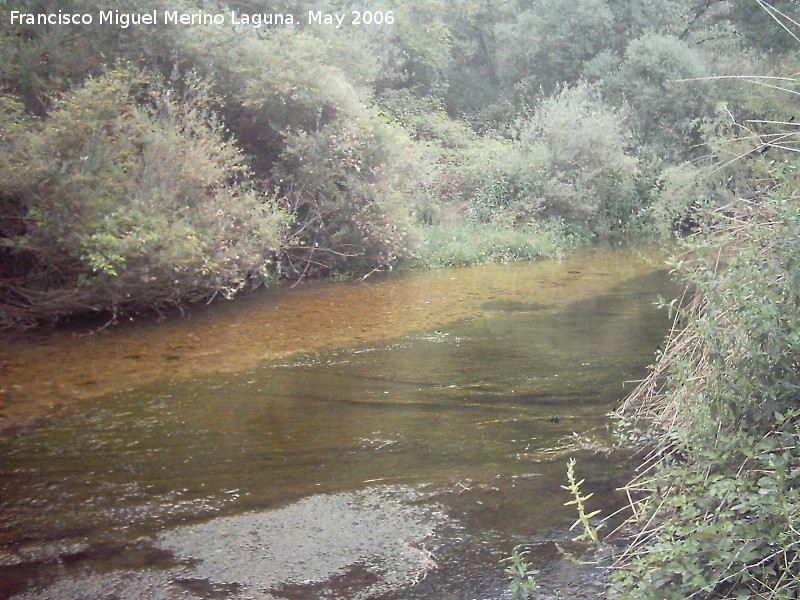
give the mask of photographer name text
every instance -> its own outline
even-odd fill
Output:
[[[9,14],[10,25],[17,25],[101,25],[114,26],[124,29],[134,26],[174,25],[179,26],[217,26],[228,25],[236,27],[251,27],[257,29],[264,27],[292,26],[304,23],[311,26],[315,25],[339,29],[346,26],[393,25],[395,14],[391,11],[371,10],[340,12],[308,11],[304,20],[291,13],[241,13],[234,10],[214,13],[201,11],[193,12],[182,12],[169,10],[134,13],[116,10],[100,11],[96,13],[73,13],[61,11],[50,13],[28,13],[12,10]]]

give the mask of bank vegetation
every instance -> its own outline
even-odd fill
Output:
[[[761,8],[741,2],[577,0],[565,11],[559,2],[440,0],[324,3],[307,0],[238,3],[144,0],[118,2],[27,0],[0,3],[0,270],[0,326],[25,327],[93,311],[118,315],[225,297],[276,281],[325,276],[359,277],[400,266],[442,266],[551,256],[596,239],[622,240],[688,226],[698,202],[722,203],[752,184],[727,168],[707,170],[731,153],[724,145],[737,134],[734,119],[788,120],[792,105],[747,82],[706,78],[735,73],[782,75],[796,67],[786,37]],[[11,9],[26,14],[149,14],[223,15],[222,24],[197,18],[194,25],[105,23],[38,25],[8,18]],[[295,25],[243,22],[244,14],[294,14]],[[348,17],[342,28],[308,22],[307,15],[321,11]],[[384,15],[381,23],[352,25],[352,10]]]
[[[796,599],[800,593],[800,321],[800,190],[797,168],[798,134],[793,118],[740,120],[731,114],[732,128],[710,174],[734,166],[726,184],[730,192],[727,201],[708,201],[696,207],[691,233],[681,238],[678,252],[672,262],[673,272],[685,285],[685,294],[669,303],[676,322],[650,373],[617,412],[622,440],[638,449],[644,458],[635,477],[626,487],[632,515],[615,540],[624,542],[611,571],[610,597],[668,599],[699,598]],[[796,19],[770,5],[764,5],[796,45],[800,25]],[[771,85],[774,95],[795,96],[800,82],[792,76],[753,83]]]

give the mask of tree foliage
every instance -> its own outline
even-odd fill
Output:
[[[566,5],[556,0],[547,0],[537,3],[519,15],[513,22],[500,26],[499,34],[506,41],[498,49],[499,74],[506,85],[520,88],[529,94],[536,94],[540,90],[546,94],[555,90],[560,84],[577,82],[583,74],[587,64],[603,50],[608,47],[613,25],[613,15],[605,0],[577,0]]]
[[[724,203],[760,178],[757,160],[745,176],[719,167],[737,143],[765,147],[771,133],[746,121],[788,121],[792,108],[737,82],[702,81],[741,66],[765,72],[762,55],[791,74],[794,60],[772,13],[730,0],[664,0],[641,4],[610,0],[580,0],[574,3],[476,0],[405,2],[291,0],[282,3],[257,0],[236,6],[240,12],[292,12],[300,22],[297,26],[165,25],[140,26],[0,24],[2,147],[7,158],[0,181],[3,299],[10,311],[50,317],[105,307],[119,310],[238,289],[247,281],[337,273],[363,274],[419,257],[430,226],[486,226],[494,231],[561,232],[567,237],[612,237],[687,226],[697,202]],[[118,11],[140,13],[169,9],[191,13],[200,9],[193,0],[126,0],[122,2],[23,0],[12,8],[31,13]],[[394,25],[333,28],[304,24],[306,10],[392,10]],[[230,15],[231,6],[207,1],[202,11]],[[217,220],[210,216],[214,202],[236,218]],[[67,291],[79,300],[60,307],[51,300]],[[773,8],[796,17],[795,5],[780,1]],[[36,284],[18,278],[29,270],[37,274]]]

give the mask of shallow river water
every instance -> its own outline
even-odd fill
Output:
[[[555,550],[555,542],[568,543],[573,515],[564,505],[565,462],[574,455],[595,507],[610,513],[624,502],[615,489],[634,469],[621,453],[600,452],[610,438],[607,414],[643,374],[668,328],[667,314],[655,307],[657,294],[673,295],[662,261],[628,250],[594,250],[567,259],[384,276],[348,283],[315,282],[260,293],[162,320],[143,318],[89,335],[77,329],[0,336],[0,598],[502,598],[506,583],[501,561],[517,544],[526,544],[544,590],[562,589],[562,597],[593,597],[597,575],[589,567],[578,571]]]

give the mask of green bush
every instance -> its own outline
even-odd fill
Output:
[[[692,218],[699,207],[711,202],[715,197],[713,187],[708,180],[708,174],[689,162],[666,167],[654,177],[648,206],[638,214],[629,225],[628,231],[633,234],[644,235],[656,234],[664,240],[668,240],[690,226]]]
[[[413,175],[420,188],[416,198],[416,218],[421,224],[462,223],[466,220],[483,223],[494,223],[506,227],[523,226],[535,219],[540,207],[540,194],[536,188],[541,187],[543,166],[534,153],[523,153],[510,141],[501,139],[491,132],[480,135],[463,124],[451,120],[439,105],[413,98],[409,93],[385,93],[381,103],[387,116],[405,128],[416,142],[414,161],[417,167]]]
[[[623,116],[603,103],[592,86],[581,84],[572,88],[565,88],[557,95],[543,102],[531,118],[522,125],[517,148],[520,153],[529,158],[539,178],[542,208],[544,215],[562,218],[569,223],[588,225],[599,232],[610,226],[602,221],[605,213],[621,219],[628,219],[626,204],[632,200],[637,169],[636,160],[627,154],[628,134],[623,124]]]
[[[121,67],[72,90],[38,126],[30,122],[25,133],[18,132],[9,153],[9,167],[16,172],[1,194],[20,208],[23,226],[2,240],[2,322],[27,321],[85,311],[138,309],[221,292],[227,296],[247,285],[258,284],[269,277],[269,264],[280,241],[281,217],[272,199],[254,188],[242,156],[210,108],[215,100],[206,82],[191,76],[168,83],[159,78]],[[18,129],[6,110],[7,126]]]
[[[717,597],[730,598],[795,598],[800,590],[800,394],[800,208],[797,197],[782,188],[751,201],[741,201],[701,214],[702,230],[687,242],[687,254],[675,265],[693,290],[693,298],[680,312],[684,327],[670,339],[656,368],[620,412],[627,431],[637,443],[652,445],[654,454],[647,473],[628,487],[636,499],[634,520],[640,532],[619,560],[614,575],[616,593],[622,597],[655,598]]]
[[[281,163],[276,172],[286,192],[291,219],[291,233],[284,252],[285,266],[294,275],[339,273],[361,274],[390,265],[406,254],[410,225],[409,186],[414,180],[404,171],[412,166],[404,155],[408,141],[400,130],[384,124],[366,114],[362,120],[353,122],[337,121],[321,128],[315,133],[298,132],[288,136]]]

